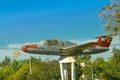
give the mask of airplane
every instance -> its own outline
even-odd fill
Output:
[[[44,40],[36,44],[31,44],[22,46],[21,50],[24,52],[28,53],[37,54],[52,55],[68,56],[74,56],[84,54],[96,54],[108,51],[109,50],[109,46],[110,46],[112,40],[112,36],[110,35],[106,35],[102,36],[95,37],[99,39],[95,42],[89,42],[82,44],[78,44],[73,42],[62,40]]]
[[[59,62],[60,64],[61,79],[64,80],[68,80],[68,71],[66,66],[68,66],[65,64],[70,63],[71,63],[71,80],[75,80],[75,65],[74,67],[75,63],[74,65],[75,59],[72,57],[74,56],[88,54],[96,54],[105,52],[109,50],[109,47],[112,41],[113,35],[106,35],[102,36],[95,37],[98,38],[97,41],[92,42],[92,41],[82,44],[78,44],[73,42],[62,40],[44,40],[36,44],[31,44],[22,46],[21,50],[24,52],[28,53],[37,54],[52,55],[56,55],[60,56]]]
[[[96,54],[105,52],[109,50],[109,47],[112,41],[112,39],[114,35],[119,35],[117,34],[109,34],[111,35],[98,36],[96,41],[91,41],[81,44],[76,44],[78,43],[62,40],[56,40],[58,39],[54,40],[56,39],[50,40],[44,40],[35,44],[33,44],[23,45],[21,48],[22,51],[26,53],[36,54],[51,55],[56,55],[60,56],[59,62],[60,64],[61,79],[64,80],[68,80],[68,73],[66,65],[67,63],[71,63],[71,80],[75,80],[75,68],[74,64],[75,60],[73,57],[74,56],[88,54]],[[30,73],[31,71],[31,58],[30,60]],[[18,54],[19,52],[20,51],[15,51],[15,54]]]

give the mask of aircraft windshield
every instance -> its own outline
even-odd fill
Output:
[[[46,41],[49,47],[50,46],[55,45],[59,45],[59,41],[57,40],[46,40]]]
[[[46,45],[48,43],[46,41],[42,41],[41,40],[40,45]]]

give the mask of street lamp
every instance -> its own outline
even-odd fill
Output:
[[[93,71],[93,67],[90,65],[86,65],[85,63],[81,63],[82,68],[83,67],[87,66],[91,68],[92,76],[91,74],[92,80],[94,79]]]

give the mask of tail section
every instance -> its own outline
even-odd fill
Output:
[[[109,47],[112,41],[112,37],[108,36],[99,36],[97,42],[101,44],[98,46],[103,47]]]

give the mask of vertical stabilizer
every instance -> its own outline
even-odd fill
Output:
[[[112,37],[108,36],[99,36],[97,42],[100,43],[100,47],[109,47],[111,43],[112,39]]]

